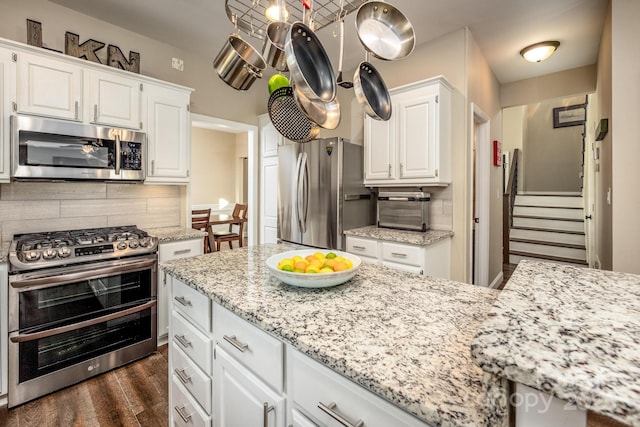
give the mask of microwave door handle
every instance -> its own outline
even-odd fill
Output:
[[[115,169],[115,173],[116,175],[120,175],[121,165],[121,145],[120,136],[116,134],[115,139],[116,160]]]
[[[302,194],[302,176],[301,171],[302,159],[303,153],[299,153],[297,161],[296,174],[296,189],[295,202],[294,206],[297,224],[300,231],[302,231],[302,226],[300,213],[302,209],[301,210]]]

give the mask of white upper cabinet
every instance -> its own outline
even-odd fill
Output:
[[[83,93],[83,69],[78,65],[64,61],[19,51],[17,55],[17,112],[77,121],[82,121]]]
[[[89,109],[89,122],[97,124],[102,124],[135,129],[141,129],[141,96],[142,84],[139,80],[118,75],[91,70],[87,74],[89,93],[87,105]]]
[[[190,150],[190,132],[191,128],[189,108],[190,96],[190,91],[155,85],[145,83],[143,93],[143,131],[146,130],[148,147],[147,170],[146,182],[155,183],[182,183],[189,182]]]
[[[438,77],[398,88],[390,91],[393,110],[392,118],[387,122],[382,122],[366,117],[365,122],[365,184],[373,186],[394,186],[445,185],[450,183],[451,159],[450,155],[451,145],[451,87],[443,78]]]
[[[16,66],[13,60],[14,54],[11,50],[0,48],[0,182],[9,182],[10,176],[10,143],[11,139],[10,130],[10,116],[16,97],[15,87],[16,70]]]

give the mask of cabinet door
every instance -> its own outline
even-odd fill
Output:
[[[142,117],[147,121],[142,125],[147,132],[148,153],[146,182],[180,183],[189,182],[190,148],[190,131],[191,127],[188,108],[189,104],[189,94],[179,90],[146,84],[143,92],[145,112]]]
[[[71,120],[81,121],[82,104],[83,72],[81,67],[69,63],[26,53],[20,53],[17,60],[18,64],[18,112],[52,117]]]
[[[91,123],[103,124],[138,129],[141,125],[140,116],[141,84],[138,80],[112,74],[95,71],[89,71],[88,76],[90,119]]]
[[[13,52],[6,49],[0,49],[0,182],[9,182],[10,176],[10,143],[11,139],[10,130],[10,120],[12,105],[16,98],[15,85],[16,72],[13,60]]]
[[[275,393],[221,348],[216,345],[215,358],[216,371],[215,376],[216,390],[214,394],[214,409],[215,419],[214,426],[218,427],[235,426],[250,426],[281,427],[285,426],[285,402],[284,397]]]
[[[389,121],[381,121],[375,120],[367,116],[365,119],[364,134],[364,148],[365,166],[364,179],[366,185],[368,180],[378,181],[384,181],[393,180],[397,177],[396,156],[395,149],[396,145],[395,132],[395,111]]]
[[[277,200],[278,178],[278,157],[271,157],[263,158],[261,165],[261,188],[260,192],[261,200],[261,228],[260,243],[277,243],[278,229],[278,205]]]
[[[399,94],[392,98],[397,113],[399,161],[399,179],[434,178],[438,175],[437,130],[438,98],[437,92],[430,87],[427,87]]]

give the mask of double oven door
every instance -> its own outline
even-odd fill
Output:
[[[156,287],[157,255],[145,256],[16,274],[9,276],[9,408],[104,372],[156,351]]]

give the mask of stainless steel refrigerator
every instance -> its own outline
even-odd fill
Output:
[[[299,143],[280,146],[278,150],[278,236],[279,240],[313,247],[344,250],[344,241],[343,230],[374,224],[375,214],[374,202],[371,192],[363,185],[363,147],[349,142],[341,138],[327,138],[314,140],[307,143]]]

